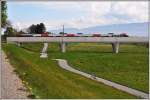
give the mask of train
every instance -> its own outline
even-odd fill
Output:
[[[58,34],[48,34],[48,32],[43,32],[45,33],[37,34],[18,34],[15,36],[20,37],[63,37],[61,36],[68,37],[128,37],[130,36],[126,33],[116,34],[113,33],[103,34],[96,33],[90,34],[76,33],[77,34],[72,33]]]

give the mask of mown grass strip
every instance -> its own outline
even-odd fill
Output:
[[[39,58],[39,54],[38,53],[30,52],[28,50],[21,48],[14,46],[16,45],[8,44],[4,44],[3,46],[3,50],[5,51],[9,58],[11,63],[15,68],[19,75],[22,79],[24,81],[28,84],[27,85],[33,93],[34,94],[39,98],[137,98],[137,97],[130,95],[121,91],[119,91],[111,87],[109,87],[103,84],[95,82],[91,80],[80,76],[81,75],[74,74],[70,72],[64,70],[58,67],[58,65],[53,61],[48,58],[49,59],[43,59]]]
[[[48,48],[49,59],[67,59],[70,65],[71,65],[76,68],[76,69],[81,70],[87,73],[95,74],[96,76],[104,78],[129,87],[148,93],[149,89],[149,84],[148,77],[149,79],[148,70],[148,64],[149,62],[148,53],[149,48],[144,47],[146,46],[131,44],[122,44],[120,45],[120,49],[118,54],[113,54],[111,44],[91,43],[68,43],[67,46],[67,52],[63,54],[63,53],[60,52],[58,43],[49,43],[49,50]],[[22,46],[26,48],[30,48],[38,53],[39,53],[42,47],[42,44],[25,44]]]

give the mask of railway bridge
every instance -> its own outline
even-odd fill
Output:
[[[112,50],[114,53],[118,53],[119,51],[119,46],[120,44],[133,43],[149,43],[149,41],[148,37],[7,37],[7,43],[17,43],[20,47],[20,43],[26,43],[30,42],[28,43],[35,42],[33,43],[43,42],[44,44],[44,48],[42,50],[42,55],[44,55],[40,57],[47,57],[47,54],[48,42],[55,42],[60,43],[61,51],[62,53],[66,52],[66,43],[90,43],[88,42],[95,43],[108,43],[112,45]]]

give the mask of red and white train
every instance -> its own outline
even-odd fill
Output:
[[[46,33],[36,34],[19,34],[15,36],[20,37],[63,37],[61,36],[68,37],[128,37],[130,36],[126,33],[117,34],[117,35],[113,33],[103,34],[96,33],[90,34],[76,33],[78,34],[70,33],[65,33],[64,35],[60,34],[48,34],[48,32],[44,32]]]

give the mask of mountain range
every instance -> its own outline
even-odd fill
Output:
[[[95,26],[81,29],[73,28],[65,28],[64,31],[66,33],[84,33],[86,34],[89,33],[87,34],[92,33],[98,33],[102,34],[113,33],[118,34],[122,33],[126,33],[131,36],[148,36],[148,22],[144,22],[142,23],[136,23],[120,24],[104,25],[105,26],[98,25],[100,26]],[[50,32],[57,33],[62,32],[62,29],[57,29],[59,30],[49,30]]]

